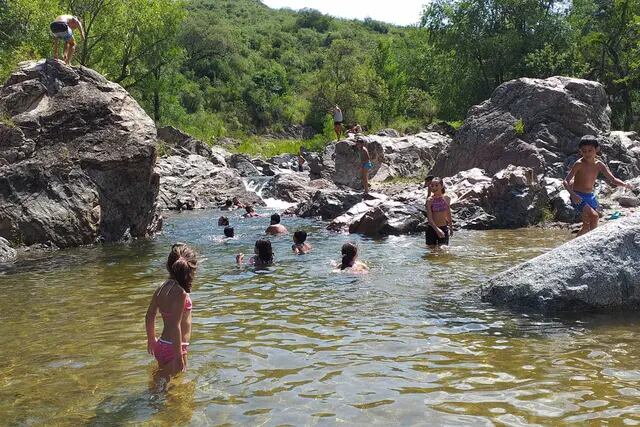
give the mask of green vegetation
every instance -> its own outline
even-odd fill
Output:
[[[544,224],[545,223],[553,222],[555,218],[555,213],[550,207],[546,207],[542,209],[541,214],[541,220]]]
[[[420,27],[399,27],[367,19],[363,21],[336,19],[312,10],[272,10],[256,0],[131,0],[124,2],[105,0],[0,0],[0,78],[5,78],[19,61],[52,55],[48,24],[60,13],[72,13],[80,17],[86,26],[87,40],[79,42],[75,60],[102,73],[128,89],[159,125],[173,125],[209,143],[222,136],[242,137],[280,131],[290,125],[306,124],[322,134],[332,105],[341,105],[347,124],[358,123],[370,131],[391,126],[410,131],[418,130],[437,119],[457,123],[463,119],[469,107],[487,98],[497,86],[515,77],[547,77],[560,74],[597,80],[604,84],[612,104],[614,128],[639,129],[640,105],[640,0],[575,0],[571,3],[554,0],[434,0],[425,7]],[[289,142],[278,142],[264,152],[297,147]],[[241,149],[254,150],[258,141],[246,142]]]
[[[518,118],[514,124],[514,130],[517,135],[524,135],[525,133],[525,126],[523,121],[522,118]]]
[[[12,118],[3,114],[0,114],[0,124],[1,124],[7,127],[12,128],[16,127],[15,123]]]

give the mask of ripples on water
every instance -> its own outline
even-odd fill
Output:
[[[35,257],[0,272],[0,332],[4,338],[0,353],[0,424],[38,425],[42,424],[257,425],[526,425],[609,423],[633,425],[640,423],[640,382],[638,320],[627,315],[556,320],[537,318],[496,310],[477,301],[469,291],[488,276],[551,249],[570,237],[564,232],[539,230],[459,232],[448,252],[427,254],[422,236],[393,236],[377,241],[326,232],[322,223],[287,217],[283,222],[292,230],[305,227],[314,252],[300,257],[291,254],[291,237],[272,237],[277,263],[267,274],[234,265],[234,256],[239,250],[249,255],[268,218],[239,220],[240,211],[231,215],[238,239],[221,243],[222,229],[216,226],[218,211],[179,214],[169,220],[164,234],[154,241],[67,250]],[[194,291],[194,319],[189,371],[165,393],[156,393],[150,383],[156,361],[145,353],[144,314],[151,294],[166,276],[163,267],[171,242],[186,241],[197,249],[201,258]],[[340,246],[347,240],[358,240],[361,258],[372,267],[369,275],[334,273],[331,262],[339,259]]]

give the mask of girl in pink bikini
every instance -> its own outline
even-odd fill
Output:
[[[450,197],[444,196],[445,188],[441,178],[433,178],[429,185],[429,189],[431,193],[426,202],[426,209],[428,220],[428,227],[426,231],[426,245],[433,247],[449,244],[449,237],[453,235],[451,211],[450,208]]]
[[[187,362],[187,351],[191,332],[192,318],[191,314],[192,302],[189,295],[196,270],[197,261],[195,252],[182,243],[176,243],[171,249],[166,266],[170,277],[154,293],[146,314],[146,329],[148,344],[148,352],[154,356],[158,362],[160,368],[170,376],[186,370]],[[158,310],[162,317],[164,326],[160,338],[156,339],[155,326],[155,320]]]

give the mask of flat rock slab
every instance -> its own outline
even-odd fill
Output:
[[[608,311],[640,308],[640,213],[632,216],[610,222],[549,252],[494,276],[481,289],[482,300],[496,305],[541,312],[594,311]]]

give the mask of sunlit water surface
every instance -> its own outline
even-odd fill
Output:
[[[240,211],[231,215],[239,239],[222,243],[215,210],[176,215],[168,220],[164,234],[153,241],[66,250],[37,256],[0,271],[0,425],[336,425],[469,425],[586,424],[635,425],[640,423],[640,321],[627,315],[565,319],[536,318],[494,309],[467,293],[490,275],[553,248],[571,237],[564,231],[535,230],[456,233],[448,252],[428,254],[421,235],[372,240],[326,232],[322,223],[293,218],[282,221],[291,229],[306,228],[314,252],[304,256],[292,255],[290,236],[272,238],[278,263],[267,274],[234,265],[234,255],[240,251],[250,254],[268,219],[239,219]],[[174,381],[166,393],[153,388],[154,359],[146,353],[144,314],[153,290],[165,279],[164,264],[171,242],[186,241],[196,248],[201,258],[194,290],[193,329],[188,372]],[[362,259],[372,267],[368,276],[333,272],[332,260],[338,260],[341,244],[351,239],[358,241]]]

